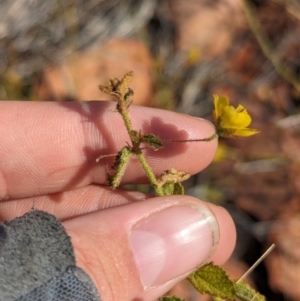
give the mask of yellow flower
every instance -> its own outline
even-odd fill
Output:
[[[243,106],[239,105],[235,108],[229,105],[228,97],[214,95],[214,104],[215,108],[213,112],[214,116],[214,120],[218,135],[225,137],[245,137],[253,135],[259,133],[259,131],[255,129],[248,128],[251,122],[251,117]]]

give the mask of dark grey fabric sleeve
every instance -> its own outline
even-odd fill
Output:
[[[62,225],[54,216],[42,211],[36,210],[32,210],[26,214],[13,220],[4,223],[0,223],[0,300],[11,301],[101,301],[100,297],[96,289],[89,276],[81,269],[76,266],[73,248],[70,239]]]

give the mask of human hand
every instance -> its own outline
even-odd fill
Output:
[[[34,203],[35,208],[49,212],[61,220],[73,243],[77,264],[90,275],[104,301],[123,300],[154,300],[166,292],[176,283],[184,278],[196,268],[207,261],[213,261],[217,264],[222,264],[231,254],[235,240],[235,232],[233,223],[229,215],[224,209],[188,196],[155,197],[141,193],[119,189],[112,191],[106,184],[106,176],[114,158],[105,158],[96,164],[97,156],[115,153],[125,145],[129,138],[119,114],[115,112],[115,104],[110,102],[69,102],[65,103],[45,102],[11,102],[0,102],[0,134],[1,138],[0,151],[0,221],[12,219],[29,211]],[[213,126],[206,121],[188,116],[162,110],[131,106],[130,113],[135,128],[147,133],[153,133],[163,139],[193,139],[209,137],[214,133]],[[145,150],[148,162],[157,175],[172,167],[193,174],[199,172],[211,162],[217,147],[217,140],[207,142],[176,143],[166,144],[162,150],[157,151]],[[124,178],[125,183],[139,183],[145,180],[144,174],[137,160],[132,159]]]

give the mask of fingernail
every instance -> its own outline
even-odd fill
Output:
[[[141,280],[145,287],[159,286],[177,277],[192,271],[199,266],[207,261],[212,254],[219,241],[219,227],[215,217],[209,208],[204,205],[200,204],[193,206],[183,206],[171,207],[155,213],[140,221],[132,227],[130,238],[131,244],[137,266],[140,273]]]

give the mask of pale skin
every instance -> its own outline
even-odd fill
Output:
[[[121,116],[117,113],[113,102],[84,102],[70,103],[1,101],[0,106],[0,221],[12,219],[29,211],[33,205],[37,209],[46,211],[54,215],[61,221],[72,240],[78,266],[82,268],[89,274],[99,291],[103,301],[118,301],[122,295],[122,301],[154,300],[166,292],[176,283],[188,275],[183,275],[163,285],[149,289],[144,288],[133,262],[132,253],[128,240],[131,221],[139,217],[165,208],[200,201],[188,196],[155,197],[138,192],[129,192],[121,189],[111,190],[107,185],[106,177],[114,158],[106,158],[96,164],[96,158],[101,155],[114,154],[129,142],[129,138],[122,122]],[[153,133],[164,139],[199,139],[211,136],[214,132],[213,126],[207,121],[176,113],[151,108],[137,107],[132,105],[129,110],[134,129],[149,133]],[[199,172],[210,164],[217,148],[217,139],[209,142],[166,143],[163,149],[156,152],[145,149],[146,157],[155,174],[159,175],[165,170],[173,168],[194,174]],[[207,203],[217,218],[220,229],[220,241],[216,250],[210,260],[217,264],[222,264],[228,259],[234,247],[236,235],[233,222],[227,211],[220,207]],[[141,183],[147,181],[137,159],[133,159],[123,179],[123,183]]]

